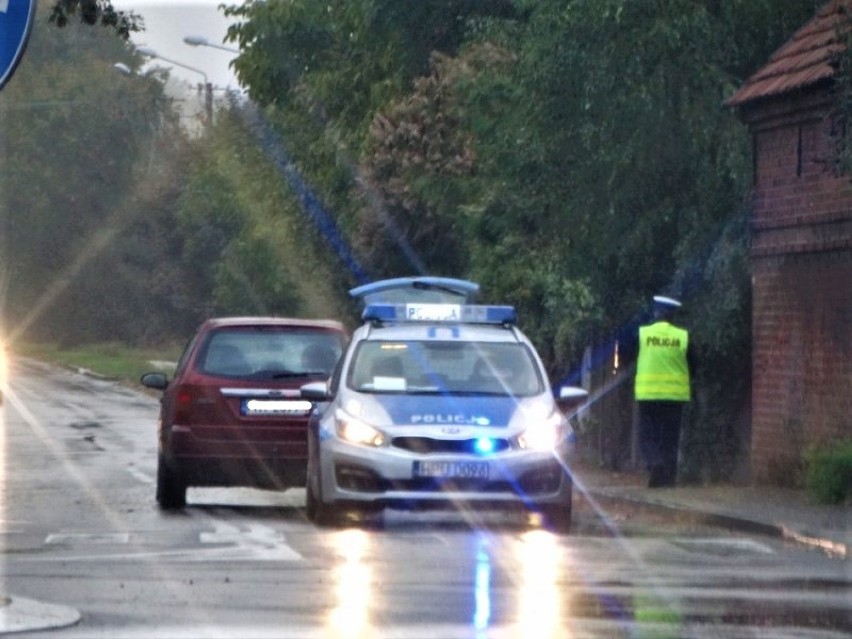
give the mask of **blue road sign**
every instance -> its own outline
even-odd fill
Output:
[[[0,0],[0,89],[4,86],[13,73],[23,54],[30,34],[35,14],[36,0]]]

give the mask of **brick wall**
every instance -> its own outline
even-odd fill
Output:
[[[752,226],[753,324],[753,393],[751,458],[753,478],[759,482],[794,484],[800,479],[804,451],[809,444],[852,435],[852,183],[849,176],[839,176],[834,163],[837,141],[826,91],[777,98],[750,108],[743,115],[754,137],[755,167]]]

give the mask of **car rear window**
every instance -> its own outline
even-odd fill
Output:
[[[343,350],[343,337],[334,332],[299,329],[264,328],[231,328],[218,330],[212,333],[206,342],[199,359],[199,370],[205,374],[233,378],[260,379],[270,380],[303,377],[329,377]]]

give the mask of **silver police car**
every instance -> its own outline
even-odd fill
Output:
[[[572,481],[568,461],[575,434],[555,399],[541,360],[532,344],[516,326],[513,307],[466,304],[478,288],[475,283],[444,278],[398,278],[353,289],[352,294],[365,300],[364,323],[355,333],[331,380],[303,385],[302,396],[316,402],[308,433],[307,514],[317,525],[337,525],[347,513],[376,514],[385,508],[496,507],[520,506],[542,515],[547,525],[556,530],[568,530],[571,521]],[[582,390],[566,387],[560,394],[566,397],[584,396]]]

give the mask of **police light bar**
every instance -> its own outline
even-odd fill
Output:
[[[472,305],[421,303],[408,303],[406,304],[371,304],[366,307],[362,315],[363,321],[371,321],[395,323],[412,322],[446,322],[480,324],[514,324],[516,320],[516,313],[513,306]]]

